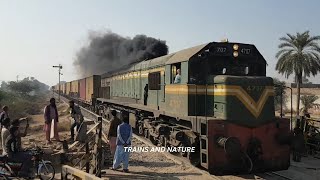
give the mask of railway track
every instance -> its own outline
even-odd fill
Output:
[[[294,180],[292,178],[285,176],[276,172],[266,172],[268,173],[263,173],[269,176],[274,177],[274,176],[280,178],[278,179],[292,180]]]

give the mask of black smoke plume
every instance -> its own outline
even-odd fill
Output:
[[[95,74],[102,74],[111,71],[119,69],[124,66],[131,63],[145,60],[154,58],[168,54],[168,47],[165,41],[160,40],[144,35],[136,35],[133,39],[124,37],[112,32],[108,32],[102,35],[92,34],[89,37],[89,43],[87,46],[83,47],[77,52],[76,57],[74,64],[79,70],[82,77],[86,77]]]

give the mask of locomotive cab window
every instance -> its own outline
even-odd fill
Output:
[[[224,58],[216,58],[213,60],[208,62],[209,74],[216,75],[225,75],[246,76],[265,76],[265,70],[264,72],[265,65],[261,63],[253,62],[246,58],[238,58],[235,62],[235,60],[231,58],[226,57]]]
[[[171,84],[180,84],[181,82],[181,63],[178,63],[171,65]]]
[[[149,90],[160,90],[161,88],[161,81],[160,72],[152,72],[154,73],[149,73],[148,76],[148,82]]]

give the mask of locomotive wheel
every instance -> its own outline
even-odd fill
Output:
[[[199,153],[195,152],[191,153],[193,152],[188,152],[187,155],[187,157],[192,165],[197,166],[201,165],[200,164],[200,157]]]
[[[157,139],[154,137],[150,135],[149,134],[149,138],[152,143],[152,144],[157,145]]]

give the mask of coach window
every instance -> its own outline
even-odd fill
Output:
[[[161,81],[160,72],[152,72],[154,73],[149,73],[148,76],[148,84],[149,90],[160,90],[161,88]]]
[[[181,63],[175,63],[177,64],[172,64],[171,67],[171,84],[174,84],[175,83],[175,79],[178,74],[179,70],[180,72],[180,82],[175,84],[180,84],[181,82],[181,73],[182,75],[181,67]]]

